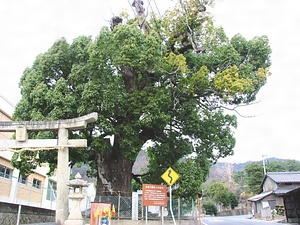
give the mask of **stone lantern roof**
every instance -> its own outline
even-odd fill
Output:
[[[75,179],[69,181],[67,185],[71,187],[84,187],[88,186],[87,182],[81,179],[83,178],[81,176],[78,172],[75,176]]]

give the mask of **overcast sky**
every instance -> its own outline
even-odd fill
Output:
[[[239,126],[235,132],[237,141],[234,155],[222,161],[235,162],[244,162],[250,160],[262,160],[262,155],[269,157],[275,157],[300,160],[300,151],[298,142],[300,122],[300,99],[300,73],[298,68],[300,47],[300,14],[298,8],[298,0],[217,0],[214,9],[209,9],[214,16],[216,25],[224,27],[225,31],[229,37],[239,33],[249,40],[256,36],[266,35],[269,37],[272,50],[272,76],[268,78],[268,82],[258,95],[257,104],[240,109],[240,113],[251,118],[238,117]],[[111,17],[125,8],[131,14],[132,10],[129,3],[133,0],[85,0],[0,0],[0,26],[1,30],[0,41],[0,94],[16,105],[21,96],[18,84],[24,69],[31,66],[37,55],[48,50],[57,39],[64,37],[71,43],[73,39],[81,35],[90,35],[94,37],[99,33],[101,27],[108,24]],[[155,1],[161,11],[170,5],[168,0]],[[144,0],[146,6],[149,1]],[[151,6],[155,9],[155,4]]]

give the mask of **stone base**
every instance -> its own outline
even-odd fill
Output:
[[[85,225],[85,221],[81,219],[82,220],[71,220],[69,219],[65,221],[63,225]]]

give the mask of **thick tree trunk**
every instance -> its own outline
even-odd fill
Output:
[[[126,159],[121,158],[120,156],[116,156],[109,153],[103,154],[96,154],[97,176],[97,180],[96,201],[99,196],[116,196],[119,192],[123,196],[131,196],[131,192],[132,171],[133,163]]]

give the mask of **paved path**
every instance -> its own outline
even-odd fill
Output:
[[[198,225],[198,221],[192,220],[179,220],[181,221],[176,220],[176,224],[179,225]],[[23,224],[19,224],[22,225],[56,225],[56,223],[54,222],[51,222],[47,223],[41,223]],[[150,225],[154,224],[153,225],[161,224],[161,221],[148,221],[148,224]],[[164,221],[165,225],[169,225],[174,224],[172,220],[166,220]],[[134,222],[140,222],[136,225],[140,225],[145,224],[145,221],[141,220],[137,221]],[[118,223],[115,223],[117,222],[113,220],[112,223],[112,225],[118,225]],[[121,223],[121,225],[126,225],[122,223]],[[89,225],[88,223],[85,225]]]
[[[56,225],[56,223],[54,222],[50,222],[46,223],[40,223],[26,224],[20,224],[23,225]]]

